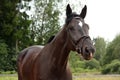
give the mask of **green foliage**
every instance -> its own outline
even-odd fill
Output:
[[[106,53],[103,59],[104,64],[109,64],[115,59],[116,59],[120,60],[120,56],[119,58],[120,54],[120,35],[117,35],[113,41],[109,43],[107,48]]]
[[[16,74],[16,71],[5,71],[7,72],[1,71],[0,75],[1,74],[6,74],[4,75],[9,74]]]
[[[120,42],[119,44],[120,39],[120,35],[117,35],[113,41],[108,44],[106,51],[106,53],[102,59],[103,65],[102,73],[105,74],[109,74],[107,73],[113,74],[111,73],[120,74],[120,57],[119,59],[120,53]]]
[[[2,55],[7,54],[8,50],[7,52],[7,45],[4,41],[0,39],[0,54]]]
[[[102,63],[103,57],[106,53],[106,43],[104,39],[105,38],[99,37],[98,36],[95,40],[94,38],[96,51],[94,55],[95,59],[99,61],[101,66],[103,65],[103,61]]]
[[[86,61],[85,62],[85,68],[90,69],[95,69],[99,70],[100,68],[100,64],[98,60],[97,62],[97,60],[93,58],[92,60]]]
[[[73,73],[82,72],[85,70],[83,69],[84,67],[84,62],[80,60],[82,58],[75,52],[71,52],[70,55],[69,62]]]
[[[57,10],[57,2],[59,1],[53,0],[49,0],[51,1],[46,0],[46,1],[39,0],[35,0],[35,8],[33,9],[36,9],[35,12],[34,18],[32,18],[33,20],[34,21],[30,20],[30,19],[29,15],[25,12],[31,9],[30,4],[29,6],[29,1],[32,1],[30,0],[1,0],[0,3],[0,71],[16,70],[16,59],[19,52],[20,51],[25,48],[31,45],[36,44],[36,41],[38,44],[42,44],[46,43],[47,39],[49,39],[50,36],[55,34],[59,29],[58,16],[59,18],[59,10]]]
[[[16,58],[17,54],[19,51],[20,50],[29,45],[30,45],[30,38],[31,40],[29,33],[30,35],[30,31],[29,27],[31,23],[31,20],[29,20],[29,16],[25,13],[27,12],[20,12],[20,4],[22,4],[22,3],[18,1],[20,0],[1,0],[0,3],[0,70],[6,71],[9,70],[15,70],[16,68]]]
[[[50,36],[55,35],[58,31],[60,27],[59,24],[58,20],[59,18],[59,11],[57,7],[57,5],[58,1],[56,0],[48,0],[44,1],[40,0],[35,0],[35,13],[32,18],[33,22],[31,27],[32,31],[33,32],[31,32],[33,36],[32,39],[36,39],[37,43],[40,44],[45,44],[48,40]]]
[[[81,62],[80,61],[80,57],[76,54],[78,53],[74,52],[71,51],[69,60],[70,62],[70,64],[73,68],[78,67],[82,67],[83,63]]]
[[[0,70],[1,72],[4,68],[6,64],[7,55],[8,55],[7,45],[4,41],[0,39]]]
[[[116,74],[120,74],[120,61],[116,59],[114,60],[109,64],[108,64],[103,68],[102,73],[105,74],[111,73],[111,74],[115,73]]]

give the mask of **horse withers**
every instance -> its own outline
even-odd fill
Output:
[[[17,62],[18,70],[18,80],[72,80],[72,75],[69,68],[68,64],[68,60],[70,51],[76,51],[77,53],[82,55],[85,60],[89,60],[92,58],[95,51],[95,47],[93,45],[89,35],[89,28],[88,24],[85,23],[84,19],[86,15],[87,8],[86,4],[79,15],[74,12],[72,12],[72,8],[71,10],[69,3],[66,8],[66,16],[65,23],[63,27],[56,35],[50,42],[43,47],[35,46],[34,46],[27,48],[20,52]]]

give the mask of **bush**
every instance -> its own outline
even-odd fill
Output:
[[[110,64],[108,64],[103,68],[102,73],[105,74],[120,74],[120,61],[116,59],[117,60],[113,60]]]
[[[99,71],[100,67],[100,63],[95,59],[93,59],[89,61],[85,61],[85,68],[88,69],[98,69]]]
[[[6,61],[8,53],[7,48],[7,44],[3,41],[5,40],[0,39],[0,71],[3,71],[5,66],[6,66],[6,62],[8,61]]]

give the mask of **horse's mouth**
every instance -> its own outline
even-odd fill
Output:
[[[89,60],[93,58],[93,55],[95,51],[95,47],[92,45],[84,45],[80,46],[82,45],[77,45],[76,47],[76,51],[77,53],[82,55],[82,56],[85,60]]]
[[[93,58],[93,53],[86,53],[90,55],[85,55],[87,54],[83,55],[83,57],[85,60],[89,60]]]
[[[75,50],[77,51],[77,53],[82,55],[82,56],[85,60],[89,60],[93,58],[93,54],[95,54],[90,51],[79,49]]]

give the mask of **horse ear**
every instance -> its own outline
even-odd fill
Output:
[[[69,4],[68,3],[66,10],[66,16],[68,17],[72,12],[72,10]]]
[[[83,20],[85,18],[87,11],[87,6],[85,5],[80,14],[80,16]]]

